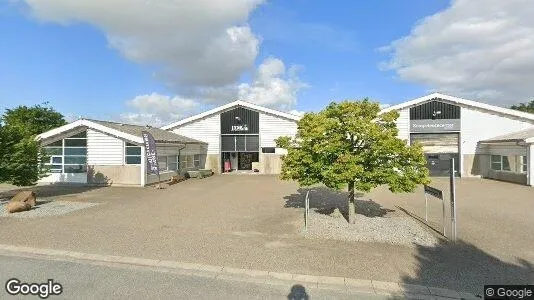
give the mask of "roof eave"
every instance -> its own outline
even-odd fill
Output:
[[[379,114],[385,113],[394,110],[399,110],[417,105],[421,103],[430,101],[434,99],[439,98],[448,102],[480,109],[514,117],[524,119],[531,121],[534,121],[534,114],[533,114],[496,106],[484,103],[453,96],[448,95],[440,93],[433,93],[428,95],[421,97],[385,108],[386,109],[381,110]]]
[[[166,130],[172,129],[206,117],[219,113],[223,112],[232,108],[240,106],[259,111],[264,113],[271,114],[294,121],[298,121],[302,117],[288,113],[287,113],[264,107],[241,100],[237,100],[215,108],[184,119],[161,127],[161,129]]]

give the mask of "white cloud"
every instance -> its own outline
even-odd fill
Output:
[[[302,116],[307,112],[298,110],[292,109],[294,110],[290,110],[289,113],[297,116]]]
[[[300,81],[295,65],[286,69],[284,62],[276,58],[267,58],[255,71],[255,61],[259,52],[260,40],[252,31],[248,23],[249,14],[266,0],[93,0],[89,1],[41,0],[18,0],[26,3],[33,15],[38,19],[67,25],[74,22],[88,23],[100,29],[106,36],[109,45],[131,61],[156,67],[155,76],[169,86],[178,96],[169,96],[156,93],[138,96],[126,102],[131,109],[119,117],[126,122],[161,125],[189,115],[207,105],[218,105],[239,99],[284,110],[291,110],[296,104],[298,91],[307,85]],[[239,83],[240,78],[248,71],[253,77],[250,83]]]
[[[424,84],[432,90],[446,92],[461,96],[485,100],[492,103],[506,106],[532,98],[534,94],[534,20],[534,6],[531,0],[454,0],[448,8],[422,20],[414,27],[409,35],[393,42],[383,49],[392,53],[392,59],[384,65],[396,71],[401,79]]]
[[[238,98],[255,104],[274,107],[284,110],[289,110],[294,107],[297,101],[297,93],[303,88],[308,86],[300,80],[297,74],[298,68],[294,65],[287,70],[284,64],[280,59],[274,58],[267,58],[259,67],[251,83],[243,83],[238,86]]]
[[[197,109],[199,104],[192,99],[182,98],[178,96],[172,97],[155,93],[152,94],[140,95],[126,102],[126,105],[136,110],[136,112],[129,112],[121,114],[121,119],[129,123],[140,124],[145,125],[149,124],[155,126],[161,126],[188,115],[196,109]]]
[[[59,0],[24,0],[38,19],[66,24],[73,22],[81,22],[88,23],[102,30],[106,35],[110,46],[116,49],[125,57],[133,61],[159,66],[158,75],[171,84],[186,85],[213,86],[229,84],[238,80],[243,72],[252,69],[259,50],[259,39],[254,35],[246,22],[250,13],[264,0],[112,0],[71,1]]]

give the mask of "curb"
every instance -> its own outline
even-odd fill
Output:
[[[463,299],[470,300],[479,299],[474,294],[445,289],[419,285],[342,277],[334,277],[275,272],[249,269],[243,269],[220,266],[141,258],[87,253],[53,249],[37,248],[0,244],[0,254],[33,258],[49,258],[59,260],[119,266],[142,267],[165,272],[170,272],[185,275],[205,277],[216,279],[247,282],[272,285],[291,285],[297,283],[306,284],[307,287],[330,290],[343,291],[349,293],[364,293],[380,295],[388,295],[397,298],[424,299]]]

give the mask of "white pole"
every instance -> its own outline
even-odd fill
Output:
[[[457,236],[456,235],[456,212],[455,191],[455,173],[454,158],[451,158],[450,163],[450,190],[451,212],[451,221],[452,231],[451,233],[453,241],[456,241]]]
[[[305,202],[305,230],[306,232],[308,228],[308,224],[309,220],[308,218],[309,208],[309,192],[308,190],[306,195]]]
[[[443,236],[446,236],[445,232],[446,228],[446,224],[445,209],[445,201],[442,196],[442,216],[443,232]]]
[[[428,224],[428,197],[426,196],[426,192],[425,194],[425,220]]]

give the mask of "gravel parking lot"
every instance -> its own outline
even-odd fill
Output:
[[[14,213],[9,213],[5,208],[5,204],[0,203],[0,217],[25,218],[34,218],[56,216],[67,214],[78,210],[83,209],[97,205],[96,203],[79,202],[67,201],[58,201],[50,200],[48,201],[41,201],[35,206],[31,209],[27,211],[20,212]]]
[[[122,188],[116,187],[63,189],[47,186],[42,193],[61,201],[99,203],[99,205],[58,216],[28,219],[0,218],[0,234],[3,243],[25,246],[158,259],[163,259],[273,271],[332,276],[339,276],[428,285],[478,293],[485,282],[514,284],[534,282],[534,219],[531,211],[534,189],[517,185],[486,180],[463,179],[458,182],[459,242],[455,244],[440,241],[434,246],[425,245],[405,246],[396,244],[309,238],[302,236],[304,196],[307,190],[298,188],[293,182],[283,182],[272,176],[220,175],[200,180],[192,179],[161,190],[150,188]],[[425,202],[420,192],[404,195],[393,195],[383,187],[367,195],[358,195],[357,208],[359,215],[371,218],[394,218],[404,215],[396,206],[401,206],[420,215]],[[311,196],[311,208],[323,215],[332,213],[334,208],[346,209],[346,199],[344,194],[315,189]],[[447,187],[446,182],[437,181],[433,185]]]

